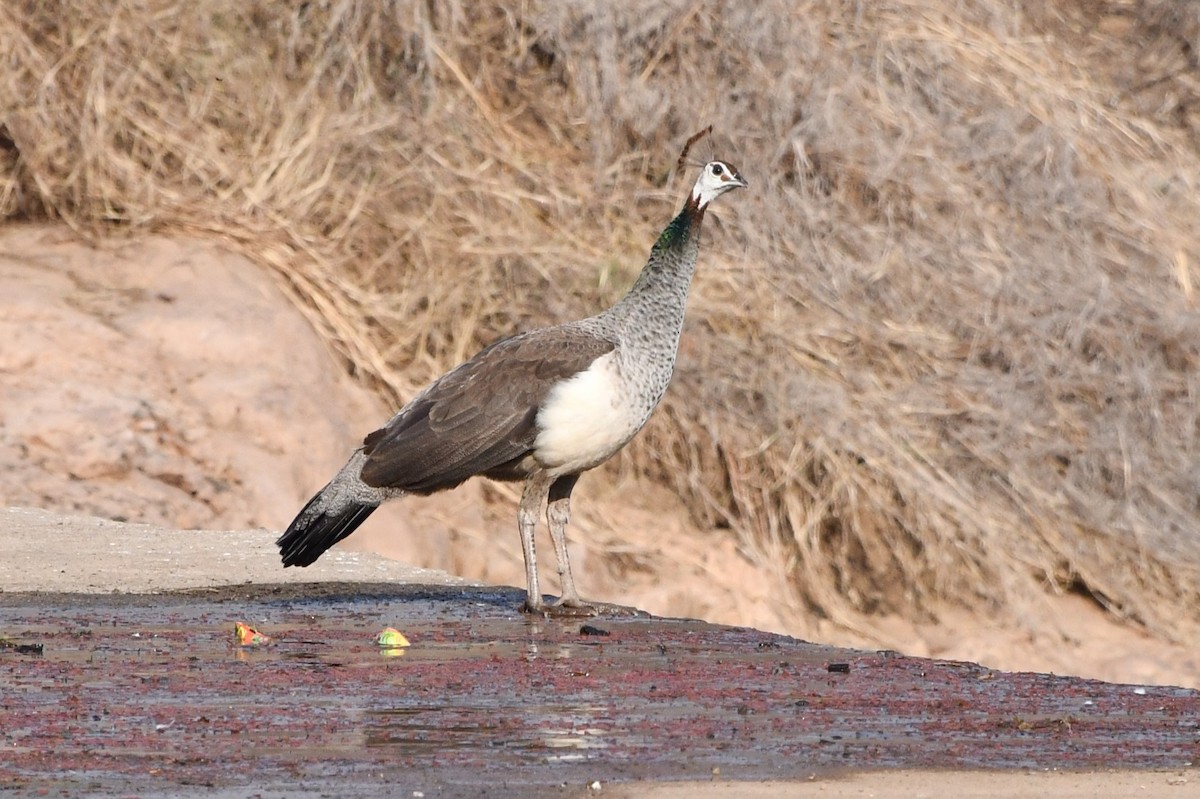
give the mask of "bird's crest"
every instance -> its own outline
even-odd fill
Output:
[[[682,169],[686,162],[687,156],[694,144],[706,136],[711,134],[713,127],[711,124],[689,138],[686,142],[677,161],[676,170]],[[698,166],[701,164],[694,164],[693,165]]]

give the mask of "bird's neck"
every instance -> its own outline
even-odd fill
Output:
[[[666,226],[653,246],[649,259],[632,287],[616,307],[627,306],[629,310],[648,304],[659,306],[666,304],[676,307],[681,318],[697,260],[704,209],[696,197],[691,197],[677,216]]]

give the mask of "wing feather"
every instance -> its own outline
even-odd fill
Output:
[[[365,462],[360,476],[370,486],[400,488],[413,493],[427,493],[455,486],[473,476],[518,460],[529,453],[537,436],[537,413],[553,385],[586,369],[598,358],[614,349],[614,342],[577,329],[560,327],[534,331],[497,342],[434,382],[391,419],[386,426],[368,435],[364,441]]]

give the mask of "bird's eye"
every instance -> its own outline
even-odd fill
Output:
[[[711,173],[715,176],[721,176],[724,170],[722,165],[718,163],[712,165],[711,169]]]

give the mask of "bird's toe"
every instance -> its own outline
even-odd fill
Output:
[[[601,616],[612,617],[628,617],[649,615],[634,607],[610,603],[585,601],[577,598],[562,598],[546,607],[545,611],[548,616],[558,618],[584,618]]]

